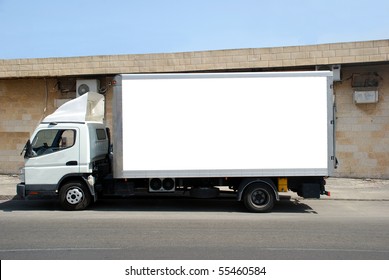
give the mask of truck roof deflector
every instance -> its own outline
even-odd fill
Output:
[[[67,102],[61,106],[52,114],[47,117],[42,121],[46,123],[71,122],[85,122],[87,121],[104,123],[104,96],[101,94],[93,92],[89,92],[75,99],[71,100]]]

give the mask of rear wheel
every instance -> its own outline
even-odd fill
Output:
[[[269,186],[264,184],[253,184],[248,186],[243,195],[243,200],[246,207],[249,211],[254,212],[267,212],[272,209],[274,205],[275,197],[273,189]]]
[[[83,183],[76,181],[72,181],[63,185],[59,193],[61,206],[67,210],[82,210],[88,207],[92,200],[92,197],[87,187]]]

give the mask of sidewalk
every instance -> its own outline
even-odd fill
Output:
[[[323,199],[344,200],[366,200],[385,201],[389,201],[389,180],[377,179],[361,179],[339,178],[327,178],[326,190],[330,192],[330,197],[322,196]]]
[[[331,196],[322,196],[321,199],[338,200],[366,200],[385,201],[389,201],[389,180],[371,179],[360,179],[338,178],[328,178],[327,180],[326,190],[331,193]],[[4,175],[0,175],[0,200],[20,199],[16,196],[16,184],[20,182],[17,176]],[[290,192],[289,193],[292,197],[297,198],[297,194]]]

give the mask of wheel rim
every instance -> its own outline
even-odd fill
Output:
[[[83,199],[83,193],[81,189],[77,188],[72,188],[67,192],[66,197],[67,202],[73,205],[76,204],[80,203]]]
[[[267,193],[261,190],[256,190],[252,192],[251,197],[252,202],[256,205],[264,205],[266,204],[268,200],[268,196]]]

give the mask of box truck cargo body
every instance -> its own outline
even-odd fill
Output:
[[[194,197],[205,198],[217,197],[225,186],[251,211],[260,212],[269,211],[279,198],[279,192],[293,190],[301,196],[319,198],[321,194],[326,194],[324,177],[331,176],[336,164],[334,141],[334,105],[332,89],[332,73],[324,71],[310,72],[234,73],[166,74],[137,74],[119,75],[115,77],[113,93],[113,126],[110,136],[103,123],[104,96],[96,93],[88,93],[66,104],[44,120],[34,133],[26,147],[25,179],[17,187],[22,196],[49,194],[58,195],[63,206],[68,209],[83,209],[100,194],[125,196],[145,192],[156,195],[160,193],[188,194]],[[69,160],[73,171],[59,171],[54,180],[44,183],[29,166],[33,162],[47,161],[47,154],[37,155],[36,137],[40,131],[49,130],[73,132],[75,141],[74,146],[49,154],[77,152],[79,160]],[[77,118],[72,109],[77,104],[80,113]],[[75,124],[79,127],[68,128]],[[29,186],[29,180],[35,183]]]

